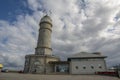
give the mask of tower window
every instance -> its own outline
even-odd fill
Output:
[[[42,31],[45,32],[45,30]]]

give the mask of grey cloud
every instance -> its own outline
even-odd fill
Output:
[[[5,65],[10,67],[10,66],[14,67],[19,66],[23,66],[24,62],[24,56],[27,54],[34,54],[34,48],[36,47],[38,34],[39,24],[38,26],[41,17],[45,15],[44,9],[45,10],[49,12],[50,9],[53,12],[50,15],[53,21],[52,43],[53,53],[54,55],[61,56],[62,59],[65,59],[68,55],[76,53],[82,51],[87,51],[92,52],[99,51],[103,53],[103,55],[109,56],[108,57],[107,62],[112,66],[113,62],[117,64],[120,57],[119,54],[120,50],[119,49],[120,45],[119,40],[120,36],[118,34],[116,38],[112,37],[108,37],[110,32],[114,37],[115,36],[117,31],[119,28],[115,28],[117,29],[112,32],[106,31],[106,36],[104,37],[105,34],[103,34],[104,30],[105,30],[110,27],[117,26],[119,27],[119,19],[117,22],[113,20],[115,16],[119,16],[119,13],[117,13],[119,10],[118,6],[120,3],[118,2],[115,4],[111,4],[115,1],[109,0],[109,4],[105,3],[108,1],[98,1],[100,0],[90,1],[84,0],[85,2],[81,4],[79,0],[55,0],[51,1],[39,0],[28,0],[28,6],[32,11],[33,9],[33,14],[31,15],[26,14],[17,16],[17,20],[11,24],[10,22],[0,20],[0,50],[1,54],[0,61],[4,63],[5,63]],[[8,39],[5,44],[3,41],[6,36]],[[102,37],[100,36],[103,35]],[[117,55],[119,56],[114,56]],[[16,59],[17,56],[17,61]]]

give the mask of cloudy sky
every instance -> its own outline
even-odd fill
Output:
[[[100,52],[104,55],[109,57],[106,60],[108,66],[114,65],[119,63],[120,59],[120,1],[118,0],[0,0],[0,53],[0,63],[3,63],[5,67],[20,69],[24,68],[24,56],[27,54],[34,54],[36,45],[37,43],[39,24],[40,20],[46,13],[50,15],[53,21],[52,45],[54,55],[59,56],[63,59],[64,59],[69,55],[80,52],[84,51],[87,52]],[[52,14],[49,12],[51,10]]]

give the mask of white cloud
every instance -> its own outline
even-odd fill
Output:
[[[0,49],[1,55],[4,55],[0,57],[0,59],[2,59],[1,63],[2,62],[5,63],[5,66],[14,66],[12,67],[17,66],[24,65],[24,57],[26,54],[30,54],[34,53],[34,49],[36,45],[36,41],[38,32],[37,32],[39,27],[38,26],[38,25],[35,19],[31,16],[27,15],[26,16],[20,15],[22,16],[18,16],[17,21],[12,24],[8,23],[10,22],[0,20],[0,34],[1,32],[0,37]]]
[[[120,57],[120,50],[118,49],[120,46],[120,41],[119,43],[120,37],[120,14],[120,9],[119,11],[120,5],[120,1],[116,0],[64,0],[51,0],[47,1],[43,0],[28,0],[28,6],[32,11],[33,9],[33,14],[31,15],[27,14],[16,16],[17,20],[12,23],[10,23],[7,21],[0,20],[0,51],[2,56],[6,56],[7,58],[9,60],[5,60],[6,58],[4,58],[0,57],[0,61],[8,63],[6,65],[10,63],[16,64],[18,66],[23,65],[24,63],[23,56],[27,54],[34,54],[34,48],[36,47],[38,32],[39,27],[38,25],[41,17],[45,15],[44,9],[45,10],[46,10],[48,14],[50,9],[53,12],[50,15],[53,21],[52,45],[53,50],[53,54],[61,55],[64,59],[64,57],[77,52],[84,51],[88,51],[92,52],[99,51],[108,56],[107,62],[112,65],[112,61],[113,62],[117,64]],[[119,56],[115,56],[116,59],[113,59],[115,54]]]

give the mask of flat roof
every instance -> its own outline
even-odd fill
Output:
[[[69,64],[69,62],[67,61],[51,61],[48,63],[53,64]]]
[[[68,59],[73,58],[71,59],[80,58],[106,58],[108,56],[104,56],[100,53],[95,52],[97,53],[91,53],[83,52],[79,52],[81,53],[74,54],[69,57],[68,58]]]

